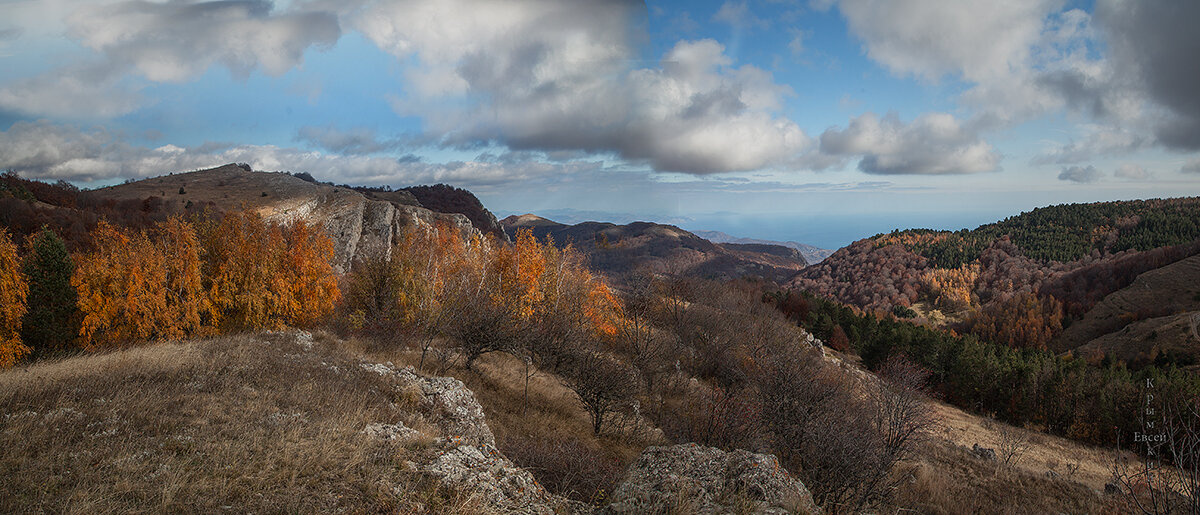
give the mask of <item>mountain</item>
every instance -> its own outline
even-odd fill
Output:
[[[360,251],[369,247],[390,248],[395,236],[405,227],[416,225],[445,224],[467,231],[484,230],[473,225],[468,216],[457,212],[441,212],[423,207],[413,196],[398,192],[358,191],[350,187],[321,183],[288,174],[251,171],[248,166],[230,164],[211,169],[155,177],[80,193],[81,198],[89,205],[128,204],[145,206],[147,210],[162,214],[196,212],[205,208],[221,211],[247,209],[256,211],[268,220],[284,221],[301,220],[322,227],[335,243],[335,267],[346,270]],[[474,196],[448,187],[435,187],[436,191],[451,194],[461,199],[460,204],[469,205]],[[439,206],[455,207],[453,202],[441,202]]]
[[[975,335],[984,340],[1016,347],[1048,348],[1060,352],[1071,350],[1098,360],[1106,354],[1131,363],[1148,364],[1167,351],[1184,353],[1200,362],[1200,351],[1181,348],[1181,325],[1190,312],[1200,309],[1197,263],[1200,253],[1200,197],[1050,206],[1041,208],[974,229],[953,232],[916,229],[883,234],[857,241],[797,275],[790,286],[879,314],[890,313]]]
[[[737,237],[718,231],[691,231],[696,235],[716,243],[720,243],[772,245],[787,247],[798,250],[808,263],[813,264],[819,263],[834,252],[834,250],[820,248],[810,245],[793,241],[778,241]]]
[[[1200,337],[1196,333],[1195,322],[1200,315],[1200,255],[1194,255],[1169,265],[1140,274],[1130,285],[1106,296],[1080,319],[1066,328],[1056,344],[1056,349],[1061,351],[1070,350],[1081,356],[1108,355],[1136,366],[1153,363],[1161,355],[1189,356],[1188,364],[1196,363],[1200,357],[1197,347]]]
[[[550,237],[558,244],[572,244],[587,256],[593,269],[605,273],[617,282],[641,268],[677,275],[726,279],[747,276],[758,276],[777,282],[787,281],[808,263],[796,249],[770,245],[735,245],[717,244],[675,226],[646,222],[635,222],[623,225],[600,222],[585,222],[573,225],[566,225],[531,214],[507,216],[500,222],[511,237],[520,229],[530,229],[538,239]]]
[[[408,193],[423,207],[441,213],[457,213],[465,215],[477,229],[486,234],[490,234],[504,240],[508,238],[494,214],[487,210],[474,194],[464,189],[454,187],[444,184],[438,184],[431,186],[415,186],[404,188],[400,191]]]

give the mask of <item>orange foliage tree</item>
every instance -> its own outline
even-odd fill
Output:
[[[254,212],[227,213],[220,220],[209,220],[200,224],[200,239],[205,245],[203,268],[209,300],[209,318],[214,326],[224,331],[265,328],[278,330],[286,325],[304,326],[310,325],[331,312],[340,295],[330,262],[333,253],[332,244],[327,237],[298,222],[286,228],[274,223],[268,223]]]
[[[16,246],[9,237],[7,230],[0,228],[0,368],[10,367],[30,352],[30,348],[22,343],[20,336],[21,322],[26,310],[26,299],[28,287],[24,277],[20,271],[21,265]]]
[[[985,341],[1006,345],[1013,348],[1030,348],[1045,349],[1051,340],[1062,331],[1063,308],[1061,303],[1052,297],[1041,297],[1031,292],[1023,291],[1005,299],[993,302],[975,314],[968,322],[969,331]]]
[[[953,269],[933,268],[924,272],[921,277],[922,284],[929,294],[935,304],[940,308],[955,311],[972,307],[972,293],[980,272],[980,265],[972,262]]]
[[[283,305],[283,318],[291,325],[302,327],[310,326],[333,311],[340,294],[331,264],[334,254],[332,242],[328,237],[310,228],[304,221],[297,221],[283,230],[283,240],[285,252],[280,258],[284,265],[280,275],[283,280],[281,298]]]
[[[300,222],[287,227],[269,224],[253,213],[231,213],[217,220],[204,221],[198,227],[177,216],[156,224],[150,232],[123,229],[102,221],[92,235],[96,249],[77,258],[79,264],[72,278],[83,317],[80,330],[83,347],[93,349],[155,339],[208,335],[218,330],[277,329],[285,325],[309,326],[331,312],[340,295],[330,262],[333,252],[331,240]]]
[[[83,316],[80,331],[83,347],[92,349],[160,338],[179,338],[207,333],[208,329],[201,319],[208,306],[202,285],[200,251],[197,236],[190,225],[177,216],[156,225],[152,237],[144,231],[125,230],[102,221],[93,233],[95,250],[80,257],[72,282],[79,294],[79,306]]]

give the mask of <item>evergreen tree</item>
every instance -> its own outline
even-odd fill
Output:
[[[70,348],[79,332],[77,312],[77,294],[71,283],[74,266],[63,241],[53,232],[44,227],[41,231],[30,236],[27,244],[29,249],[23,265],[23,272],[28,282],[27,308],[22,325],[22,341],[36,353],[42,355]]]

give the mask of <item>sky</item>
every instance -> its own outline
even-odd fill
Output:
[[[529,212],[613,220],[649,219],[750,237],[800,241],[830,248],[895,227],[968,228],[1039,206],[1075,202],[1200,195],[1200,33],[1200,2],[1168,0],[777,0],[646,2],[611,0],[288,0],[170,1],[0,0],[0,168],[28,177],[98,187],[133,179],[244,161],[257,170],[307,172],[322,180],[359,185],[450,184],[469,189],[499,216]]]

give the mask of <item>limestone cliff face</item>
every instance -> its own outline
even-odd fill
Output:
[[[464,215],[455,213],[438,213],[421,207],[402,205],[387,201],[371,200],[356,193],[346,195],[339,193],[321,194],[305,198],[299,198],[260,208],[260,212],[266,219],[285,222],[301,219],[310,224],[320,226],[334,240],[335,254],[334,265],[341,271],[346,271],[360,253],[372,248],[388,253],[400,234],[409,227],[430,228],[440,224],[459,229],[465,236],[479,232]]]
[[[479,233],[464,214],[438,212],[410,204],[412,195],[402,195],[408,199],[398,197],[399,193],[367,195],[345,187],[313,182],[282,172],[254,172],[243,166],[231,164],[211,169],[167,175],[90,191],[85,194],[104,200],[143,200],[156,196],[167,209],[183,212],[191,206],[210,206],[223,211],[252,209],[271,221],[287,222],[302,220],[311,225],[323,228],[334,241],[335,253],[334,265],[340,273],[346,271],[359,253],[371,247],[387,252],[399,234],[408,227],[428,227],[441,223],[460,229],[466,235]]]

